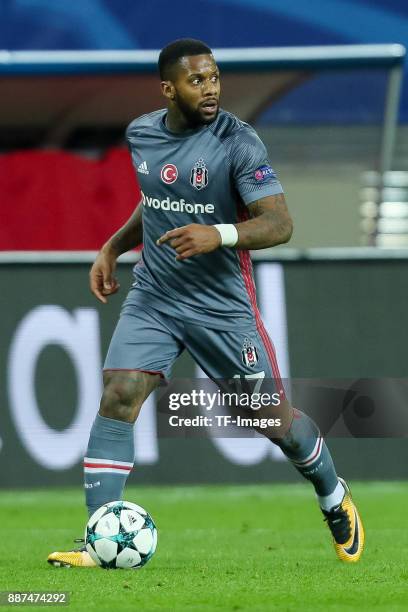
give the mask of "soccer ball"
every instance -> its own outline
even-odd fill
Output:
[[[115,569],[120,568],[134,569],[139,568],[146,564],[155,552],[157,543],[157,530],[152,518],[145,509],[138,505],[127,501],[113,501],[103,505],[92,514],[85,528],[85,538],[86,548],[93,560],[101,567],[105,569]]]

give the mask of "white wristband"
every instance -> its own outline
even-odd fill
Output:
[[[235,246],[238,241],[238,232],[236,228],[233,224],[217,224],[213,226],[217,229],[221,236],[221,245],[227,247],[231,247]]]

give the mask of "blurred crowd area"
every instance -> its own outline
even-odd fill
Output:
[[[395,43],[408,45],[408,6],[404,0],[314,0],[313,5],[307,0],[288,3],[283,0],[204,0],[192,5],[180,0],[173,1],[170,9],[164,0],[153,0],[147,4],[130,0],[83,0],[79,3],[62,0],[0,0],[0,47],[8,51],[113,50],[144,50],[159,49],[173,39],[184,36],[200,38],[214,48],[298,46]],[[256,116],[256,127],[267,145],[271,162],[283,184],[295,223],[291,247],[348,246],[363,245],[361,207],[367,191],[365,172],[378,169],[388,75],[385,69],[373,70],[314,71],[303,74],[296,84],[283,91]],[[11,122],[5,111],[0,121],[1,185],[6,195],[12,178],[8,169],[27,168],[32,160],[4,160],[4,156],[31,151],[61,151],[85,158],[93,174],[88,182],[92,187],[96,174],[107,172],[108,162],[99,166],[105,156],[118,155],[123,150],[125,123],[133,118],[131,104],[119,122],[105,120],[102,127],[91,122],[66,130],[61,128],[72,108],[61,109],[43,126],[32,121],[36,102],[40,111],[46,114],[47,98],[55,99],[60,94],[53,85],[49,89],[33,77],[31,90],[17,90],[15,80],[0,103],[16,110],[16,120]],[[393,166],[395,170],[408,171],[408,88],[403,86]],[[127,214],[127,206],[133,206],[134,181],[124,195],[122,187],[111,202],[122,199],[118,220]],[[79,214],[83,211],[83,193],[70,207]],[[127,99],[117,94],[114,105],[125,106]],[[123,176],[129,177],[129,167],[123,160]],[[76,244],[72,243],[70,248],[84,248],[82,239]],[[65,245],[63,236],[54,235],[56,241]],[[0,249],[11,248],[3,242],[0,233]],[[92,200],[96,199],[99,185],[95,185]],[[41,191],[39,184],[35,181],[35,194]],[[56,187],[50,191],[55,202]],[[21,203],[23,212],[29,204]],[[88,247],[95,248],[95,238]]]

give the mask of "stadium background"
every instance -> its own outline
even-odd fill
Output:
[[[116,127],[75,133],[57,148],[46,141],[42,132],[29,129],[30,98],[26,99],[20,126],[0,125],[0,193],[3,222],[0,227],[1,271],[1,342],[0,484],[8,486],[79,484],[81,477],[81,458],[100,389],[99,367],[119,310],[120,298],[116,296],[106,308],[99,307],[87,293],[87,252],[96,249],[129,214],[136,199],[137,185]],[[290,247],[256,263],[260,304],[287,376],[319,378],[405,377],[407,338],[406,314],[407,290],[403,282],[407,256],[403,248],[391,257],[379,251],[368,259],[355,249],[362,244],[359,206],[364,172],[377,169],[386,72],[379,71],[318,72],[263,111],[257,126],[270,151],[271,159],[283,183],[297,228]],[[246,2],[236,0],[191,3],[151,1],[147,6],[132,1],[87,0],[79,3],[45,0],[0,0],[0,47],[9,50],[157,49],[178,36],[196,36],[216,48],[408,42],[408,9],[404,1],[296,1],[296,9],[281,0]],[[299,479],[279,454],[261,440],[233,441],[168,439],[159,436],[152,404],[136,430],[136,469],[131,482],[255,482]],[[340,470],[352,478],[404,478],[407,474],[407,452],[404,440],[396,439],[331,439]],[[408,163],[408,96],[405,78],[393,169],[405,171]],[[179,360],[174,375],[184,377],[197,374],[188,358]],[[120,267],[123,293],[131,275],[128,259]],[[57,264],[54,255],[44,259],[43,251],[62,251]],[[340,251],[304,251],[311,248],[337,247]]]

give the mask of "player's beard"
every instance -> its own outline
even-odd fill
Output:
[[[199,108],[194,109],[186,103],[180,94],[176,94],[176,98],[175,100],[180,111],[183,115],[189,125],[193,128],[203,125],[209,124],[213,122],[217,117],[219,112],[219,105],[217,106],[217,110],[214,116],[208,119],[201,113]]]

